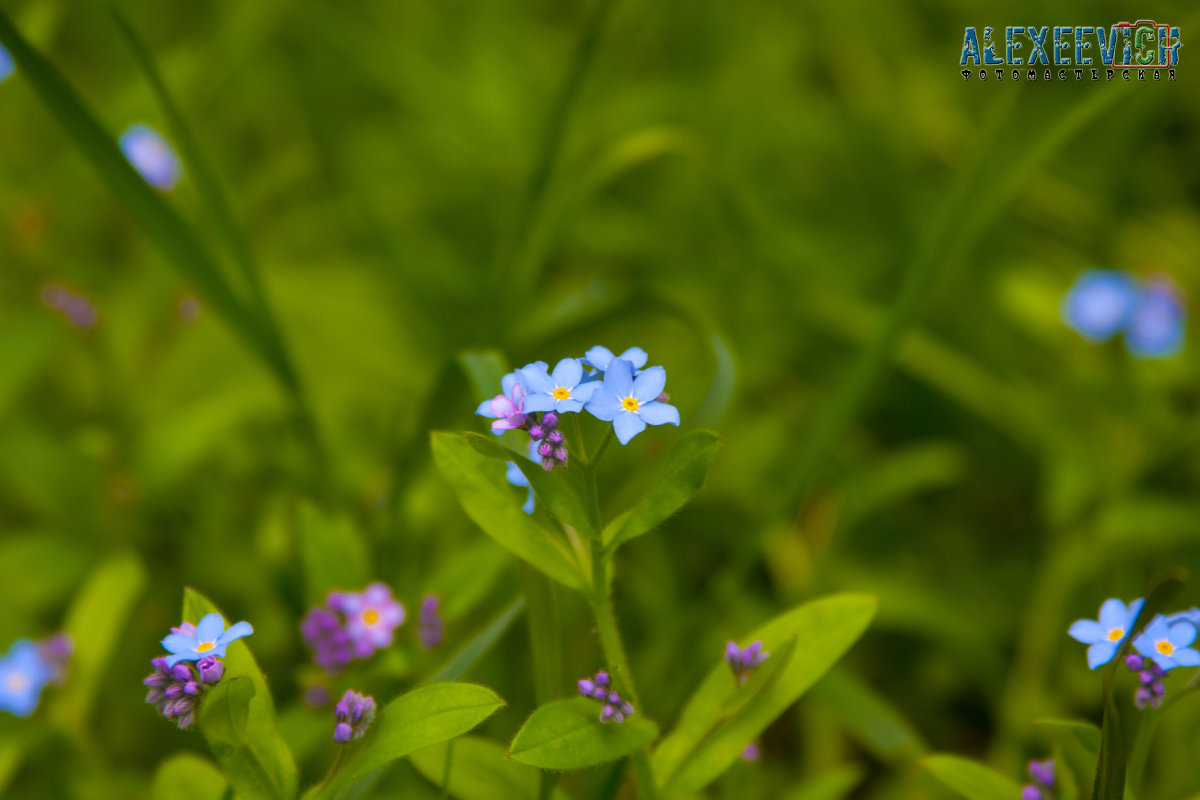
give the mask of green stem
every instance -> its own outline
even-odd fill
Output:
[[[452,766],[455,739],[451,739],[447,745],[445,760],[439,793],[439,800],[445,800],[449,793],[449,785]]]
[[[339,769],[344,762],[347,748],[345,745],[338,745],[338,754],[329,771],[313,793],[313,796],[318,796],[328,787]]]
[[[588,460],[593,469],[605,452],[610,442],[615,436],[611,427],[609,427],[603,436],[595,451]]]
[[[1148,709],[1144,712],[1137,731],[1134,744],[1130,754],[1126,775],[1126,791],[1129,796],[1136,796],[1138,787],[1142,778],[1148,758],[1150,745],[1162,712]]]

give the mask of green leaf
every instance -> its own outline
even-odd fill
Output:
[[[225,672],[224,679],[201,700],[200,726],[213,752],[237,794],[244,798],[292,798],[296,794],[298,778],[296,764],[278,730],[273,702],[266,682],[248,646],[247,639],[240,639],[230,645],[224,658]],[[189,588],[184,591],[183,619],[194,624],[208,613],[221,613],[208,599]],[[234,621],[225,617],[227,627]]]
[[[182,752],[168,757],[160,763],[154,777],[152,795],[155,800],[222,800],[227,787],[227,782],[221,771],[210,761],[192,753]]]
[[[1068,778],[1076,797],[1090,797],[1102,735],[1100,728],[1089,722],[1061,719],[1038,719],[1034,723],[1056,733],[1059,739],[1056,757],[1062,779],[1063,799],[1068,796]]]
[[[54,711],[55,720],[61,725],[74,728],[84,723],[115,649],[123,642],[125,625],[144,588],[146,577],[142,563],[131,553],[112,557],[97,567],[79,592],[67,616],[64,630],[72,637],[75,648],[70,665],[70,679],[63,688]]]
[[[612,761],[637,751],[657,739],[658,729],[654,723],[636,714],[620,724],[602,723],[599,719],[600,704],[582,696],[569,699],[553,701],[539,707],[517,733],[509,749],[509,756],[516,761],[547,770],[569,770],[586,768]]]
[[[449,773],[448,794],[460,800],[537,800],[540,772],[507,758],[503,745],[484,738],[468,736],[454,740]],[[410,761],[418,771],[436,786],[441,786],[446,770],[446,759],[450,744],[444,743],[412,753]],[[566,794],[556,790],[552,795],[553,800],[566,800]]]
[[[435,462],[472,520],[499,544],[562,584],[575,589],[582,589],[584,585],[572,554],[563,543],[538,525],[522,511],[512,488],[505,479],[503,466],[478,452],[460,433],[435,432],[432,436],[432,445]]]
[[[720,438],[709,430],[695,430],[684,435],[674,447],[661,477],[619,526],[609,526],[604,533],[604,545],[611,551],[625,542],[651,531],[684,506],[700,488],[720,444]]]
[[[459,353],[456,360],[465,372],[476,394],[481,400],[491,398],[501,392],[501,383],[503,376],[509,372],[505,360],[501,354],[494,350],[468,351]]]
[[[334,798],[368,780],[381,768],[394,761],[417,751],[452,739],[470,731],[504,705],[504,701],[488,688],[474,684],[443,682],[417,688],[391,702],[381,711],[361,742],[348,745],[351,749],[344,764],[331,781],[316,794],[315,798]]]
[[[518,597],[477,635],[460,649],[429,681],[433,683],[456,680],[464,675],[495,643],[508,629],[524,607],[525,601],[523,597]]]
[[[351,522],[347,517],[331,518],[310,503],[303,503],[297,510],[299,546],[309,604],[321,605],[328,591],[336,589],[351,590],[361,589],[369,580],[366,549]]]
[[[656,749],[653,759],[655,775],[666,796],[698,792],[736,761],[743,749],[837,662],[866,629],[875,612],[877,601],[872,596],[845,594],[818,599],[784,613],[742,639],[743,645],[760,639],[769,653],[783,653],[786,643],[795,636],[797,643],[796,651],[777,679],[761,685],[761,690],[731,717],[723,714],[732,696],[743,690],[754,691],[754,679],[740,688],[722,658],[713,668],[687,704],[675,729]]]
[[[973,761],[950,755],[932,755],[921,760],[922,765],[946,786],[968,800],[1012,800],[1020,797],[1021,786],[1011,779]]]
[[[586,469],[579,464],[578,459],[570,460],[565,468],[556,469],[548,472],[539,464],[525,457],[514,457],[514,453],[487,436],[471,432],[462,434],[475,450],[488,458],[515,463],[528,480],[537,497],[555,517],[590,538],[597,538],[599,534],[588,506]]]
[[[915,728],[889,700],[846,670],[834,668],[812,687],[811,697],[827,705],[831,713],[842,720],[858,739],[873,755],[888,763],[897,763],[923,754],[926,747],[920,735]]]
[[[1072,740],[1094,756],[1099,752],[1101,740],[1101,730],[1094,724],[1085,721],[1049,718],[1034,720],[1035,724],[1069,734]]]
[[[850,795],[851,791],[864,777],[861,768],[845,764],[831,769],[805,781],[785,795],[783,800],[842,800]]]

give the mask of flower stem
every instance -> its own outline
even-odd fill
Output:
[[[318,786],[313,795],[320,795],[330,783],[344,762],[347,748],[344,744],[338,745],[338,754],[325,777]]]
[[[1130,753],[1126,775],[1126,792],[1128,796],[1133,796],[1141,782],[1149,752],[1150,744],[1162,712],[1148,709],[1144,713],[1138,727],[1133,747]]]

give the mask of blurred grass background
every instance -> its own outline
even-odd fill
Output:
[[[926,749],[965,752],[1012,772],[1050,746],[1035,717],[1098,717],[1100,685],[1063,631],[1109,596],[1134,597],[1159,566],[1197,561],[1200,385],[1194,346],[1172,361],[1134,361],[1117,345],[1091,346],[1059,323],[1058,300],[1078,272],[1093,265],[1169,274],[1190,297],[1198,294],[1200,100],[1189,65],[1187,5],[1163,3],[1145,11],[1184,28],[1178,83],[964,82],[957,69],[964,25],[1113,24],[1128,15],[1115,3],[1060,3],[1052,20],[1033,2],[978,9],[964,3],[616,3],[600,18],[592,2],[291,3],[262,0],[189,6],[121,2],[223,184],[252,248],[316,420],[320,452],[298,432],[295,407],[261,363],[195,295],[108,192],[18,72],[0,96],[0,494],[0,642],[55,630],[97,563],[131,552],[147,578],[82,719],[0,720],[15,797],[143,797],[158,759],[178,749],[204,749],[199,735],[178,734],[143,703],[140,681],[189,584],[256,628],[253,643],[313,780],[327,766],[326,716],[299,703],[310,674],[296,625],[308,604],[295,533],[307,514],[355,527],[368,541],[373,569],[414,612],[425,590],[444,594],[451,651],[521,590],[518,567],[468,522],[429,460],[429,430],[483,427],[460,354],[494,348],[513,364],[640,344],[669,372],[668,390],[688,425],[713,426],[725,440],[704,493],[677,518],[622,551],[616,601],[649,716],[667,725],[727,639],[806,597],[850,588],[880,595],[879,619],[838,671],[767,732],[762,762],[738,766],[711,796],[769,799],[839,778],[858,797],[941,797],[913,759]],[[168,130],[161,108],[104,3],[26,0],[3,9],[77,90],[113,137],[137,121]],[[494,686],[511,704],[484,732],[505,741],[534,703],[527,633],[518,625],[469,677]],[[1200,708],[1188,702],[1163,724],[1146,797],[1182,797],[1200,778],[1184,744],[1200,724]],[[610,513],[630,504],[677,432],[655,429],[605,463]],[[420,653],[412,626],[372,680],[383,697],[434,669],[444,655]],[[594,672],[599,658],[583,604],[562,596],[569,675]],[[48,281],[88,295],[100,314],[94,329],[77,331],[38,300]],[[221,249],[191,174],[169,199],[214,251]],[[386,779],[404,797],[436,797],[437,789],[404,763]],[[78,773],[54,768],[74,753]]]

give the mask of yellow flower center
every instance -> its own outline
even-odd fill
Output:
[[[1125,632],[1121,629],[1114,629],[1109,632],[1108,636],[1109,640],[1114,642],[1119,641],[1123,638]]]
[[[553,390],[552,395],[555,399],[560,400],[569,399],[570,395],[570,391],[566,388],[558,387]]]
[[[628,411],[637,411],[639,407],[639,401],[633,397],[627,397],[622,400],[622,407]]]
[[[1156,647],[1159,653],[1168,656],[1172,655],[1175,648],[1169,641],[1164,640],[1157,642]]]
[[[373,626],[379,622],[379,614],[377,610],[373,609],[368,609],[362,613],[362,619],[365,624]]]
[[[13,692],[19,692],[23,691],[28,687],[29,683],[25,676],[19,673],[11,673],[6,680],[6,685],[9,690]]]
[[[206,652],[214,648],[214,644],[210,642],[204,642],[199,644],[196,648],[197,652]]]

